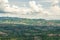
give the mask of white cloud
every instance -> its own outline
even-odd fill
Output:
[[[55,16],[55,19],[59,19],[60,16],[56,16],[56,15],[60,15],[60,10],[59,6],[57,6],[58,1],[54,1],[54,0],[53,1],[51,0],[52,7],[51,5],[50,9],[48,9],[48,10],[43,8],[41,4],[36,4],[36,2],[34,1],[29,1],[30,8],[24,7],[19,7],[15,5],[13,5],[11,6],[8,1],[9,0],[0,0],[1,5],[0,3],[1,6],[0,7],[0,11],[8,12],[10,13],[0,14],[0,18],[1,16],[8,17],[6,16],[10,17],[14,17],[25,18],[29,18],[34,19],[32,18],[36,19],[40,18],[49,19],[54,19]],[[48,1],[49,0],[47,0],[47,1]]]
[[[51,12],[55,15],[60,15],[60,7],[58,6],[52,6],[50,9]]]
[[[49,9],[48,9],[51,13],[50,18],[53,19],[60,19],[59,16],[60,18],[60,8],[58,4],[60,2],[57,0],[52,0],[51,3],[51,5]]]
[[[56,1],[52,1],[51,8],[50,6],[50,11],[55,15],[60,15],[60,8],[58,4],[59,3],[58,0],[54,0]]]

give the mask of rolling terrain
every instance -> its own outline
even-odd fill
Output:
[[[10,17],[0,17],[0,24],[19,24],[28,25],[32,25],[45,26],[60,26],[60,20],[51,20],[39,19],[30,19],[22,18]]]
[[[60,40],[60,30],[59,32],[60,29],[60,25],[59,27],[60,21],[56,20],[52,20],[38,19],[28,19],[18,18],[4,17],[0,17],[0,39],[3,40],[35,40],[33,39],[41,40],[39,39],[43,40],[47,40],[51,39],[49,40],[54,40],[59,39]],[[35,37],[36,37],[36,38],[35,39]],[[48,38],[49,39],[47,39],[47,38]]]

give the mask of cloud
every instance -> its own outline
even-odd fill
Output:
[[[60,15],[60,8],[58,4],[59,2],[60,1],[57,0],[53,1],[51,5],[50,10],[54,15]]]
[[[36,19],[41,18],[46,19],[59,19],[59,16],[56,15],[60,15],[60,7],[57,5],[58,1],[53,1],[51,0],[51,5],[49,9],[48,10],[42,7],[44,5],[38,4],[34,1],[29,1],[29,8],[27,7],[19,7],[15,5],[10,5],[8,0],[0,0],[0,4],[1,2],[0,6],[1,4],[0,9],[1,12],[7,12],[3,14],[0,14],[0,17],[4,17],[2,16],[7,17],[14,17],[25,18]],[[47,1],[48,1],[49,0],[47,0]],[[8,14],[8,12],[9,12],[9,13]],[[56,18],[54,18],[54,17],[55,17]]]
[[[52,0],[51,3],[51,5],[49,9],[48,9],[51,13],[50,17],[48,18],[54,19],[58,19],[56,20],[60,19],[59,16],[60,18],[60,8],[58,4],[60,2],[57,0]]]

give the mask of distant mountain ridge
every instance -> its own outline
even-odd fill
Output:
[[[0,17],[0,19],[27,19],[29,18],[24,18],[12,17]],[[32,20],[46,20],[44,19],[29,19]]]
[[[60,20],[51,20],[39,19],[31,19],[23,18],[11,17],[0,17],[0,24],[18,24],[31,25],[38,25],[42,26],[40,25],[44,26],[49,25],[47,26],[54,25],[59,25],[60,27],[59,23],[60,25]]]

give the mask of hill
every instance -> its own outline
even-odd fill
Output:
[[[59,21],[60,23],[60,21],[56,20],[52,20],[38,19],[29,19],[19,18],[13,17],[15,18],[7,17],[0,17],[0,40],[1,40],[33,40],[36,36],[37,40],[43,39],[42,40],[55,40],[55,38],[58,39],[60,39],[60,32],[59,29],[60,31],[60,26],[57,24],[60,24]],[[58,38],[56,38],[57,35]],[[29,39],[27,39],[27,38],[28,38]],[[48,38],[49,39],[47,39],[47,38]]]
[[[17,24],[30,25],[34,25],[47,26],[60,26],[60,20],[51,20],[39,19],[30,19],[22,18],[10,17],[0,17],[0,24]]]

